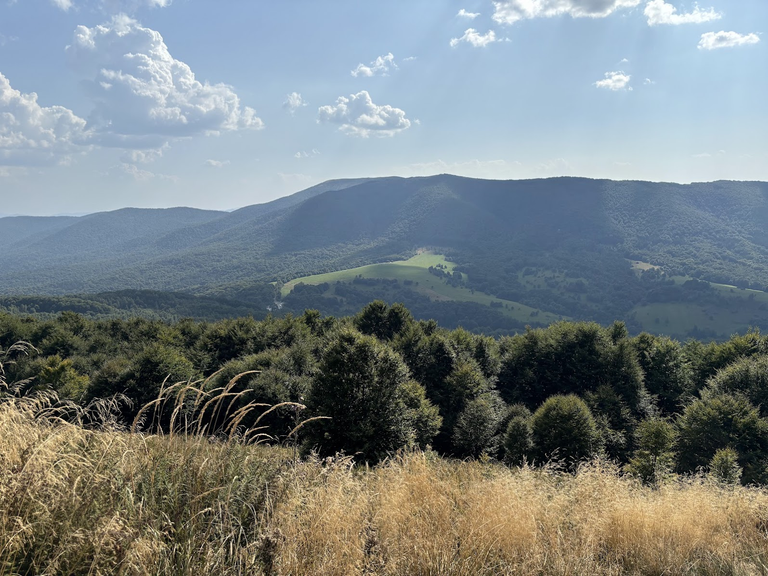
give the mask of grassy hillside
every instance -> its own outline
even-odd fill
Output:
[[[551,470],[509,469],[497,464],[443,460],[430,453],[403,454],[375,468],[355,468],[347,458],[300,461],[290,449],[261,447],[191,436],[154,436],[109,430],[95,431],[39,417],[44,406],[27,400],[0,403],[0,543],[0,571],[11,574],[136,574],[305,576],[450,574],[460,576],[530,574],[659,575],[763,574],[768,566],[765,526],[768,493],[761,489],[720,486],[703,480],[672,481],[658,489],[644,488],[603,462],[585,467],[573,476]]]
[[[295,279],[285,284],[281,289],[281,293],[285,298],[299,284],[319,286],[324,284],[349,283],[359,278],[372,279],[397,280],[414,292],[437,302],[467,302],[492,307],[505,316],[523,323],[549,324],[565,318],[539,310],[517,302],[496,298],[490,295],[467,288],[464,282],[460,285],[452,285],[429,271],[431,267],[451,273],[455,272],[456,264],[447,260],[444,255],[422,251],[408,260],[376,264]],[[324,292],[324,296],[331,296],[334,292],[330,285]],[[531,322],[532,316],[536,321]]]

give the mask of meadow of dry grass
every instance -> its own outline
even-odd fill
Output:
[[[0,402],[0,574],[29,574],[328,575],[440,575],[473,576],[509,574],[605,575],[720,574],[743,575],[768,574],[768,491],[719,486],[702,479],[678,480],[656,489],[645,488],[619,474],[610,464],[595,462],[572,476],[552,470],[512,469],[488,462],[449,462],[430,453],[405,453],[373,469],[355,467],[348,458],[299,460],[290,449],[214,441],[198,436],[161,436],[87,430],[41,414],[43,401],[23,399]]]

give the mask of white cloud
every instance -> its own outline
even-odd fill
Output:
[[[364,77],[371,77],[375,75],[387,75],[391,69],[398,69],[398,67],[394,60],[393,54],[391,53],[378,57],[367,66],[361,63],[356,68],[351,71],[351,75],[355,77],[363,76]]]
[[[303,98],[299,92],[293,92],[288,94],[286,99],[283,103],[283,108],[289,110],[292,114],[299,108],[307,106],[307,102]]]
[[[503,0],[493,2],[494,8],[493,20],[501,24],[513,24],[518,21],[540,17],[553,17],[563,15],[569,15],[574,18],[581,17],[599,18],[608,16],[619,9],[636,7],[643,0]]]
[[[595,86],[613,91],[626,90],[633,90],[629,85],[631,76],[621,71],[605,72],[605,79],[595,82]]]
[[[316,156],[321,154],[320,153],[318,149],[313,149],[309,152],[305,151],[300,151],[298,152],[293,156],[297,159],[301,159],[308,158]]]
[[[13,89],[8,79],[0,72],[0,165],[43,165],[66,162],[72,153],[84,151],[91,135],[86,128],[86,121],[78,117],[69,109],[59,106],[43,107],[37,101],[37,93],[23,94],[17,90]]]
[[[159,148],[155,149],[131,150],[127,151],[121,158],[122,162],[135,164],[139,163],[144,164],[148,164],[154,162],[162,157],[165,151],[169,149],[170,145],[166,143],[166,144]]]
[[[68,11],[71,7],[72,9],[73,4],[72,0],[51,0],[52,3],[59,8],[64,11]]]
[[[201,83],[187,64],[172,57],[160,34],[121,13],[106,24],[93,27],[78,26],[67,52],[72,65],[86,80],[89,95],[96,104],[89,121],[96,131],[102,145],[130,148],[157,148],[173,138],[246,129],[260,129],[264,125],[251,107],[241,107],[239,98],[230,85]]]
[[[458,11],[457,17],[465,18],[471,20],[472,20],[480,16],[480,13],[475,13],[469,12],[462,8],[459,12]]]
[[[483,35],[479,34],[475,29],[470,28],[465,31],[463,36],[459,38],[452,38],[450,41],[450,46],[455,47],[462,42],[470,43],[474,47],[485,47],[489,44],[497,41],[495,32],[492,29]]]
[[[677,25],[689,23],[698,24],[720,19],[723,16],[712,8],[703,10],[696,4],[692,12],[686,13],[678,13],[676,7],[668,3],[664,0],[650,0],[644,10],[644,14],[647,18],[647,22],[651,26],[668,24],[669,25]]]
[[[223,160],[223,161],[212,159],[208,159],[205,161],[205,165],[209,167],[216,168],[222,168],[230,164],[230,160]]]
[[[410,56],[403,59],[403,62],[409,62],[417,60],[417,57],[415,56]]]
[[[644,85],[652,85],[656,83],[656,82],[650,79],[651,78],[646,78],[644,81]]]
[[[630,62],[627,58],[623,58],[619,63],[620,64],[628,64]]]
[[[721,31],[719,32],[709,32],[701,35],[701,39],[698,45],[698,49],[709,50],[753,44],[759,43],[760,39],[758,35],[753,33],[747,34],[741,34],[731,31]]]
[[[373,103],[368,91],[362,91],[349,97],[339,97],[334,105],[321,106],[318,111],[318,121],[339,124],[341,131],[349,135],[367,137],[371,135],[382,136],[392,136],[405,130],[411,126],[411,121],[406,118],[406,114],[403,110],[387,105],[380,106]]]

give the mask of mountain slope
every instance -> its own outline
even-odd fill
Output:
[[[687,185],[564,178],[522,181],[488,181],[442,175],[424,178],[385,178],[328,182],[289,197],[227,213],[181,209],[162,211],[125,210],[70,219],[0,219],[0,238],[6,242],[0,258],[0,293],[62,294],[129,289],[177,290],[228,297],[248,291],[249,286],[405,258],[424,247],[451,258],[469,288],[561,315],[607,321],[628,316],[634,307],[695,297],[702,303],[702,290],[684,281],[693,278],[764,290],[768,285],[768,184],[757,182],[718,182]],[[630,258],[663,268],[641,274],[630,267]]]

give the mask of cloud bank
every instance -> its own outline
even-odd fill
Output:
[[[521,20],[543,17],[554,17],[564,15],[569,15],[575,18],[583,17],[600,18],[605,17],[620,9],[636,7],[640,4],[642,0],[504,0],[493,2],[494,8],[493,19],[500,24],[513,24]]]

